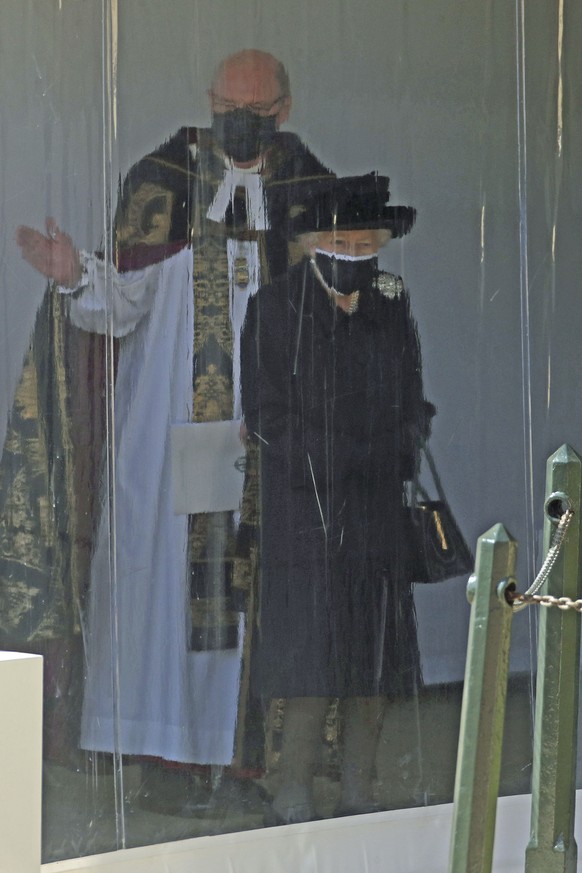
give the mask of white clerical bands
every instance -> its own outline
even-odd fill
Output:
[[[228,207],[234,200],[236,188],[244,188],[246,196],[247,222],[249,229],[262,230],[269,230],[269,222],[266,209],[262,178],[256,167],[249,169],[243,169],[232,166],[227,166],[223,179],[218,187],[215,197],[207,212],[207,218],[217,222],[223,221]]]

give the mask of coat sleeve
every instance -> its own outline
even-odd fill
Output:
[[[421,349],[417,325],[412,315],[409,296],[404,290],[396,302],[398,311],[397,318],[402,341],[400,348],[401,359],[400,365],[401,451],[402,472],[405,479],[412,479],[418,466],[420,449],[423,443],[430,437],[431,421],[436,412],[434,405],[425,399],[423,386]]]
[[[241,341],[241,390],[243,414],[249,434],[263,444],[273,445],[286,430],[290,414],[288,386],[289,382],[289,363],[284,327],[284,312],[277,307],[277,290],[272,286],[264,286],[249,300]]]

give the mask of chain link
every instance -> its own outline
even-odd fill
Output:
[[[546,581],[558,557],[565,539],[569,525],[575,513],[570,507],[561,516],[554,534],[551,545],[541,568],[534,581],[524,594],[508,591],[507,598],[514,606],[515,611],[522,609],[527,605],[536,604],[547,607],[554,606],[563,610],[572,609],[582,614],[582,599],[576,600],[566,597],[559,598],[549,595],[540,595],[536,593]]]
[[[563,610],[567,610],[572,609],[582,614],[582,599],[572,600],[567,597],[562,597],[558,598],[550,595],[535,595],[521,594],[514,592],[507,595],[512,602],[525,605],[537,604],[546,607],[555,606]]]

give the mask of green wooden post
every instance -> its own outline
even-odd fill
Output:
[[[566,611],[555,607],[539,607],[540,613],[533,770],[532,775],[532,810],[531,839],[526,851],[526,873],[576,873],[577,848],[574,835],[575,789],[581,615],[571,609]],[[546,483],[546,507],[566,508],[568,501],[575,512],[559,557],[551,572],[543,594],[578,599],[581,595],[581,497],[582,463],[580,457],[565,444],[548,460]],[[555,526],[546,510],[544,545],[546,554]]]
[[[512,615],[513,610],[505,598],[506,589],[513,583],[517,550],[517,543],[501,524],[497,524],[480,538],[477,545],[476,572],[469,580],[467,595],[472,604],[461,718],[461,724],[455,786],[450,873],[485,873],[491,871],[495,825],[495,816],[499,783]]]

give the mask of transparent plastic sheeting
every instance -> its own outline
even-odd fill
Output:
[[[524,591],[541,559],[545,458],[565,441],[581,452],[582,408],[577,384],[580,324],[580,134],[580,7],[571,0],[527,4],[474,0],[345,3],[116,0],[5,0],[0,11],[1,120],[0,521],[0,646],[45,656],[43,862],[291,822],[451,802],[467,634],[466,571],[432,585],[420,584],[409,501],[439,498],[421,446],[427,441],[454,523],[469,546],[497,520],[519,540],[519,583]],[[515,619],[502,789],[507,796],[529,791],[536,617],[526,610]]]

